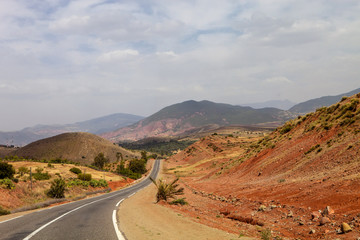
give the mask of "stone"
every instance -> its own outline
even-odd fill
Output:
[[[291,209],[287,215],[288,218],[292,218],[293,216],[293,211],[292,213]]]
[[[324,225],[331,222],[329,218],[327,217],[321,217],[320,220],[320,226]]]
[[[341,229],[342,233],[346,233],[352,231],[351,227],[346,223],[344,221],[341,225]]]
[[[314,234],[316,231],[313,229],[311,229],[309,233],[310,234]]]
[[[326,216],[334,214],[334,210],[329,206],[328,206],[323,210],[322,215],[325,216]]]
[[[318,219],[320,217],[320,213],[317,211],[313,211],[311,214],[311,219],[314,220]]]
[[[265,211],[267,207],[264,205],[260,205],[260,208],[259,206],[258,211]]]

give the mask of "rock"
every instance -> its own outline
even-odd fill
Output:
[[[293,216],[293,211],[292,213],[291,209],[287,215],[288,218],[292,218]]]
[[[352,231],[351,227],[346,223],[344,221],[341,225],[341,229],[342,233],[346,233]]]
[[[327,217],[321,217],[320,220],[320,226],[324,225],[331,222],[329,218]]]
[[[271,210],[272,209],[277,208],[277,205],[270,205]]]
[[[333,214],[334,214],[334,210],[329,206],[328,206],[323,210],[322,214],[323,216],[327,216]]]
[[[316,231],[313,229],[311,229],[309,233],[310,234],[314,234]]]
[[[311,219],[314,220],[318,219],[320,217],[320,213],[317,211],[313,211],[311,214]]]
[[[260,205],[260,208],[259,206],[258,211],[265,211],[267,207],[264,205]]]
[[[298,222],[300,226],[304,225],[304,222],[302,221],[300,221]]]

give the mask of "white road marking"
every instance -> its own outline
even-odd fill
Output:
[[[117,208],[124,199],[121,199],[116,205]]]
[[[23,217],[23,215],[16,217],[6,220],[5,220],[1,222],[0,223],[0,224],[3,223],[13,220],[19,218]]]
[[[125,240],[124,236],[123,236],[118,227],[116,215],[116,210],[113,210],[112,220],[113,222],[114,227],[118,240]]]
[[[126,198],[128,198],[132,197],[132,196],[137,192],[133,193]]]
[[[60,216],[45,224],[39,228],[37,229],[22,240],[28,240],[43,229],[56,221],[69,214],[72,212],[73,212],[84,207],[97,202],[100,201],[101,201],[118,195],[113,195],[106,198],[100,199],[94,201],[83,205],[67,212]]]

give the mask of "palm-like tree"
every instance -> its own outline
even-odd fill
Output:
[[[157,197],[157,202],[161,201],[159,200],[163,200],[167,201],[170,198],[175,198],[176,195],[180,195],[184,194],[184,188],[178,188],[179,184],[177,184],[177,182],[179,179],[178,177],[169,184],[165,182],[167,181],[160,179],[156,182],[153,178],[150,177],[150,179],[156,186],[158,190],[156,197]]]

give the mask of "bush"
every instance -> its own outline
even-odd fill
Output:
[[[9,164],[5,162],[0,162],[0,179],[4,179],[7,178],[12,179],[14,174],[15,174],[15,170],[12,165]]]
[[[48,192],[47,191],[47,196],[51,197],[52,198],[63,198],[65,197],[65,193],[66,185],[64,180],[60,178],[56,178],[58,179],[54,179]]]
[[[95,187],[107,187],[108,185],[108,183],[104,180],[103,179],[97,180],[93,179],[89,182],[90,186]]]
[[[0,217],[2,215],[6,215],[10,214],[10,211],[3,209],[0,205]]]
[[[139,173],[135,173],[130,170],[131,169],[126,168],[122,168],[119,166],[118,166],[116,171],[117,173],[135,180],[141,178],[142,175]]]
[[[6,178],[4,179],[0,179],[0,186],[7,189],[14,189],[15,187],[15,185],[11,179]]]
[[[18,168],[18,173],[22,176],[25,174],[29,173],[29,169],[26,167],[23,166]]]
[[[51,178],[51,176],[48,172],[44,173],[42,171],[44,170],[41,168],[37,168],[36,171],[36,173],[32,174],[33,178],[37,180],[47,180]]]
[[[80,179],[84,181],[91,181],[92,177],[92,175],[90,174],[81,173],[79,174],[78,175],[78,179]]]
[[[78,168],[74,167],[72,168],[68,171],[75,173],[75,174],[79,174],[83,172]]]
[[[169,203],[172,205],[176,205],[180,204],[181,205],[187,205],[188,204],[186,200],[184,199],[186,198],[180,198],[175,200],[174,200],[171,202]]]

